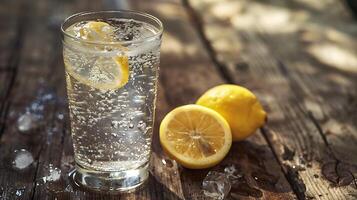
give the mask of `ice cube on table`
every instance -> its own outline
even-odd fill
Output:
[[[59,180],[61,176],[61,170],[58,168],[52,166],[54,165],[50,164],[48,168],[48,175],[42,178],[44,183],[49,182],[51,182]]]
[[[19,149],[21,150],[15,150],[15,155],[14,159],[12,163],[14,168],[17,169],[22,170],[26,168],[31,165],[34,161],[34,159],[31,153],[24,149]]]
[[[227,176],[223,173],[214,171],[210,171],[207,175],[203,181],[202,186],[203,191],[205,196],[209,197],[212,199],[219,200],[223,200],[228,194],[231,188],[231,184]]]

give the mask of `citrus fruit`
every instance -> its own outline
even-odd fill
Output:
[[[187,105],[176,108],[167,114],[161,123],[160,128],[160,142],[165,152],[171,157],[186,168],[199,169],[211,167],[219,163],[226,155],[229,151],[232,141],[229,125],[223,117],[213,110],[197,105]]]
[[[67,72],[74,78],[80,82],[94,88],[105,91],[108,90],[113,90],[118,89],[124,86],[128,81],[129,76],[128,59],[126,56],[117,56],[115,57],[101,57],[97,58],[93,64],[89,67],[85,69],[71,66],[71,64],[65,60],[65,67]]]
[[[259,101],[253,93],[247,89],[243,87],[237,85],[227,84],[223,84],[210,89],[199,98],[196,104],[201,105],[214,110],[222,115],[226,119],[230,126],[232,133],[233,141],[237,141],[242,140],[254,133],[256,129],[262,126],[265,122],[267,118],[267,115]]]
[[[113,90],[121,88],[128,82],[129,76],[129,69],[128,56],[124,54],[126,48],[125,48],[119,44],[114,44],[115,48],[121,50],[120,55],[113,55],[113,52],[108,52],[103,51],[103,46],[94,46],[97,44],[90,44],[89,46],[84,45],[76,48],[83,52],[82,57],[78,58],[78,60],[88,60],[89,64],[85,64],[85,66],[79,65],[72,66],[74,62],[64,59],[66,70],[71,76],[82,83],[94,88],[101,90]],[[84,40],[90,41],[111,42],[113,41],[114,27],[104,22],[94,21],[90,21],[79,27],[70,27],[67,31],[71,34]],[[97,53],[98,51],[98,56],[93,60],[93,55]],[[75,43],[71,45],[79,45]]]

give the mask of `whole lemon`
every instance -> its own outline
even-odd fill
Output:
[[[233,141],[239,141],[244,139],[251,135],[255,130],[263,125],[266,121],[267,115],[259,101],[253,93],[247,89],[243,87],[237,85],[229,84],[223,84],[210,89],[201,96],[196,103],[196,104],[204,106],[210,108],[214,110],[223,116],[229,124],[232,132],[232,137]]]

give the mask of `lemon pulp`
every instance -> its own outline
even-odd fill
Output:
[[[187,168],[198,169],[212,167],[221,161],[227,154],[231,146],[232,140],[229,126],[225,119],[216,112],[210,109],[197,105],[185,105],[187,106],[182,106],[175,109],[168,114],[166,116],[162,122],[160,128],[160,141],[165,151],[174,159],[179,163]]]

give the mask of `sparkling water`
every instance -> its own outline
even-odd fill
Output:
[[[83,168],[96,171],[123,171],[138,168],[148,163],[151,149],[152,126],[153,128],[158,72],[160,38],[152,38],[159,31],[154,27],[146,23],[127,19],[108,19],[104,21],[114,27],[114,34],[110,36],[115,41],[123,41],[122,46],[118,47],[114,45],[108,46],[97,44],[82,44],[74,39],[64,40],[64,59],[66,67],[66,77],[71,123],[71,127],[76,163]],[[103,89],[93,86],[82,79],[99,81],[103,69],[95,70],[97,61],[116,67],[112,58],[119,55],[127,56],[129,65],[129,78],[127,83],[122,87],[114,89]],[[68,28],[66,32],[73,34],[88,22],[79,22]],[[81,77],[68,71],[68,67],[79,73]],[[140,43],[140,41],[150,38],[150,42]],[[137,43],[124,43],[131,40],[138,41]]]

